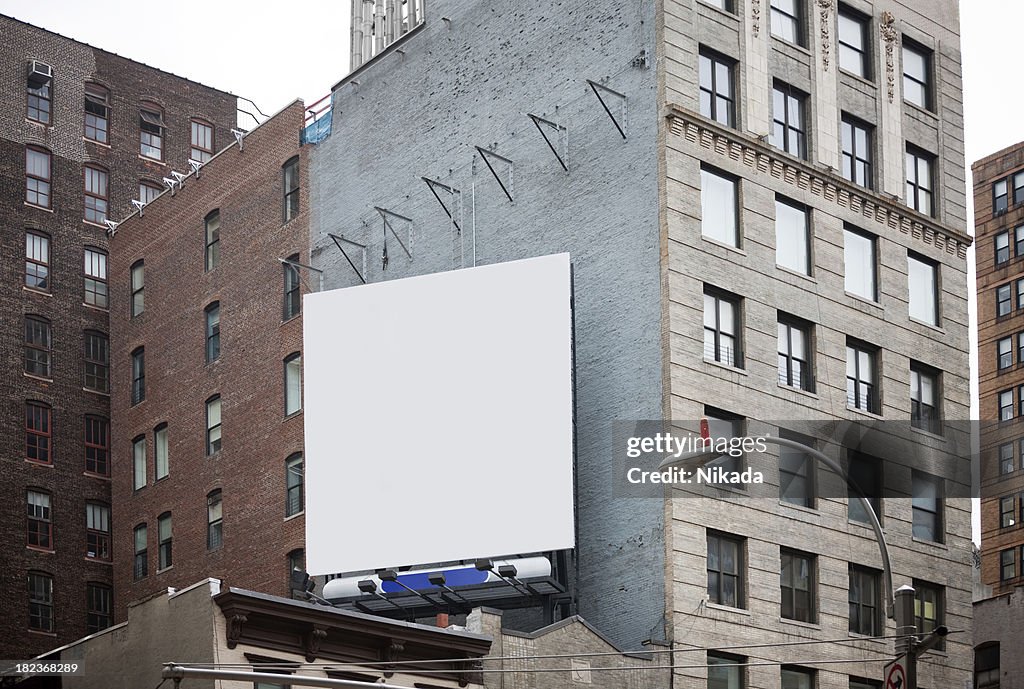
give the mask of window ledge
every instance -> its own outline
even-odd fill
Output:
[[[806,513],[810,516],[820,516],[820,510],[815,507],[809,507],[788,502],[784,500],[780,499],[779,504],[789,509],[794,509]]]
[[[738,614],[746,616],[750,616],[753,614],[748,610],[714,603],[709,600],[705,599],[705,606],[709,609]]]
[[[157,569],[155,573],[156,574],[158,575],[169,571],[173,569],[173,564],[169,566],[162,569]]]
[[[104,313],[109,313],[109,307],[102,307],[84,302],[82,302],[82,306],[88,309]]]
[[[710,359],[704,358],[703,361],[707,364],[723,370],[747,376],[750,374],[745,369],[730,365]]]
[[[872,636],[864,635],[858,633],[852,632],[848,632],[849,639],[853,639],[866,641],[881,645],[888,645],[888,639],[882,639],[876,638]]]
[[[907,316],[910,322],[924,327],[944,335],[946,334],[946,330],[940,326],[933,324],[917,319],[912,316]]]
[[[904,98],[901,103],[908,107],[910,112],[922,115],[938,123],[939,117],[935,112],[909,101]]]
[[[102,230],[107,231],[108,229],[106,225],[96,223],[96,222],[84,219],[82,221],[84,225],[97,228]]]
[[[291,413],[284,416],[283,421],[286,421],[291,419],[302,415],[303,408],[301,408],[296,411]]]
[[[54,379],[52,377],[48,377],[40,376],[26,372],[23,372],[23,377],[42,382],[48,383],[52,383]]]
[[[784,272],[788,276],[794,276],[815,284],[817,284],[818,280],[811,275],[780,265],[777,262],[776,267],[777,269]]]
[[[22,288],[23,291],[28,293],[51,298],[54,296],[51,292],[23,285]]]
[[[770,33],[770,27],[769,32],[773,44],[777,42],[783,46],[782,50],[789,49],[797,51],[807,58],[812,58],[812,53],[808,48],[796,43],[787,40]],[[769,19],[769,26],[770,24],[770,17]]]
[[[867,86],[873,89],[877,89],[878,85],[870,79],[859,75],[842,68],[838,64],[838,49],[837,52],[836,66],[839,73],[846,76],[862,85]],[[838,47],[838,40],[837,42],[837,49]]]
[[[26,549],[33,552],[45,554],[54,554],[56,553],[55,549],[51,548],[43,548],[38,546],[26,545]]]
[[[23,204],[24,206],[35,209],[50,213],[54,213],[54,210],[51,208],[44,207],[24,201]]]
[[[779,619],[781,623],[808,629],[822,630],[822,627],[820,623],[812,623],[781,617]]]
[[[847,517],[847,524],[850,525],[855,526],[866,531],[873,535],[873,529],[872,525],[866,522],[863,522]],[[876,514],[882,527],[883,533],[885,530],[885,526],[881,514]]]
[[[288,318],[281,321],[282,326],[288,323],[290,323],[294,321],[301,316],[301,310],[300,312]]]
[[[948,551],[949,549],[945,543],[933,541],[912,537],[912,542],[915,544],[927,547],[937,551]]]
[[[86,562],[102,564],[103,565],[107,565],[112,567],[113,563],[112,560],[106,560],[99,558],[89,557],[88,555],[83,558]]]
[[[745,257],[748,255],[746,251],[740,247],[709,236],[702,233],[701,236],[702,240],[715,246],[720,247],[729,251],[734,252]]]
[[[112,480],[111,476],[107,475],[100,474],[87,471],[83,471],[82,475],[86,477],[102,480],[107,482],[111,482]]]
[[[885,420],[884,416],[878,413],[858,408],[847,404],[846,407],[847,411],[854,412],[859,415],[869,418],[877,420]]]
[[[815,400],[819,400],[820,398],[818,394],[814,392],[793,386],[788,385],[781,383],[777,383],[777,387],[794,392]]]
[[[863,304],[878,310],[884,313],[884,307],[878,302],[848,291],[844,291],[846,296],[854,300],[858,304]]]
[[[288,522],[297,518],[298,517],[304,517],[305,512],[303,510],[289,516],[284,517],[284,522]]]
[[[702,0],[698,0],[699,7],[711,9],[716,13],[729,18],[733,21],[738,23],[739,19],[736,13],[721,9],[721,8],[711,4]]]
[[[42,462],[26,458],[25,457],[25,462],[29,464],[34,466],[47,468],[54,469],[54,464],[51,462]]]
[[[56,632],[48,632],[40,630],[28,629],[27,632],[28,634],[35,635],[43,637],[47,637],[56,638],[57,636]]]
[[[167,163],[161,160],[155,159],[150,157],[144,156],[140,153],[138,154],[138,158],[143,161],[156,164],[167,168]]]
[[[914,426],[912,421],[911,424],[911,431],[925,437],[943,442],[947,442],[947,438],[940,433],[936,433],[931,431]]]
[[[97,146],[110,150],[113,148],[109,143],[104,143],[97,140],[91,139],[83,135],[82,140]]]
[[[89,388],[83,386],[82,390],[89,393],[98,395],[110,399],[110,393],[97,390]]]

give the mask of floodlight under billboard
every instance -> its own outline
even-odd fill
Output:
[[[573,500],[572,369],[570,264],[568,253],[371,284],[305,295],[304,304],[304,393],[307,568],[313,575],[570,548],[574,546]]]

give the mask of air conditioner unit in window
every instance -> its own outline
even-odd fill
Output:
[[[37,60],[30,60],[28,67],[28,81],[30,85],[37,88],[45,84],[51,80],[52,76],[52,68],[47,64]]]

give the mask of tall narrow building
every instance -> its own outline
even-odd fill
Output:
[[[230,139],[236,116],[235,96],[4,16],[0,16],[0,59],[5,107],[0,115],[0,218],[3,222],[4,278],[0,283],[0,312],[3,322],[0,351],[7,362],[4,411],[0,416],[0,539],[5,545],[0,565],[0,658],[26,658],[109,626],[113,619],[112,561],[117,509],[111,502],[111,474],[109,319],[110,311],[108,223],[128,214],[134,198],[146,201],[161,192],[172,170],[188,170],[188,159],[204,160]]]

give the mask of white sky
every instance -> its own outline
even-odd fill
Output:
[[[144,3],[107,0],[0,0],[2,13],[144,63],[253,100],[264,113],[272,114],[298,96],[310,105],[329,93],[331,87],[348,72],[350,0],[260,3],[211,0],[164,0]],[[1017,49],[1024,18],[1024,4],[1002,0],[964,0],[961,4],[961,21],[967,164],[1024,139],[1024,88],[1020,88]],[[968,207],[972,214],[971,188],[968,180]],[[240,119],[240,125],[249,129],[253,124]],[[970,299],[972,308],[975,300],[972,287]],[[972,398],[977,394],[972,382]]]

